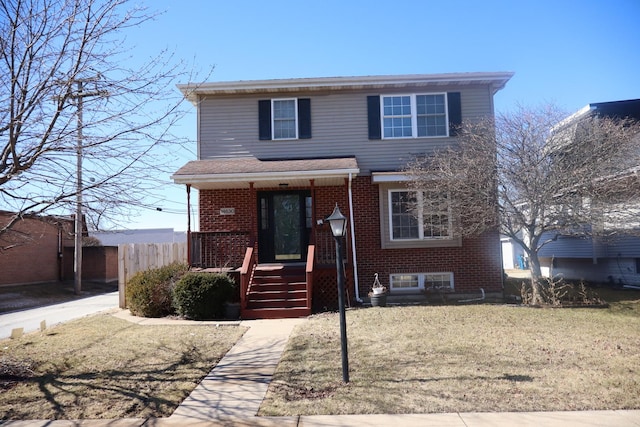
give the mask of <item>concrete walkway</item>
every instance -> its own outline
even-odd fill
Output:
[[[103,427],[243,426],[322,427],[337,426],[350,427],[373,426],[390,426],[489,427],[510,427],[514,426],[533,427],[605,426],[626,427],[640,427],[640,411],[527,412],[523,413],[457,413],[435,414],[308,416],[274,417],[256,417],[257,413],[290,334],[295,326],[304,323],[305,319],[243,321],[239,323],[250,328],[245,334],[174,412],[169,418],[103,420],[68,420],[0,421],[0,425],[15,427],[69,427],[74,426]],[[112,315],[143,325],[169,323],[174,324],[193,323],[185,320],[148,319],[131,316],[128,311],[119,310]]]

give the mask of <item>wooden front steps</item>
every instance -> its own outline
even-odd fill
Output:
[[[306,281],[305,264],[258,264],[254,271],[247,295],[247,308],[242,310],[241,315],[242,319],[264,319],[304,317],[311,314],[311,309],[307,308],[308,304],[307,286]]]

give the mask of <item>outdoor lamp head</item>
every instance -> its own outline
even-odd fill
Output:
[[[334,237],[345,237],[346,233],[347,218],[342,214],[337,204],[334,210],[330,216],[326,218],[330,225],[332,233]]]

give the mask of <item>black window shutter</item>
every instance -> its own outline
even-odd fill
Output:
[[[311,113],[310,98],[302,98],[298,100],[298,135],[299,139],[309,139],[312,137],[311,132]]]
[[[462,123],[461,104],[461,97],[460,92],[447,92],[449,127],[449,136],[456,136]]]
[[[380,105],[380,97],[377,95],[373,96],[367,96],[368,120],[368,129],[369,139],[381,139],[381,128]]]
[[[272,140],[271,119],[271,100],[258,100],[259,108],[259,140]]]

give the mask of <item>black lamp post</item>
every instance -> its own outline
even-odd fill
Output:
[[[336,242],[336,257],[337,273],[338,299],[340,319],[341,349],[343,382],[348,383],[349,381],[348,352],[347,345],[345,306],[344,298],[345,292],[345,278],[343,260],[343,239],[346,234],[347,226],[347,218],[341,212],[337,204],[333,212],[330,216],[326,218],[330,225],[332,233]]]

